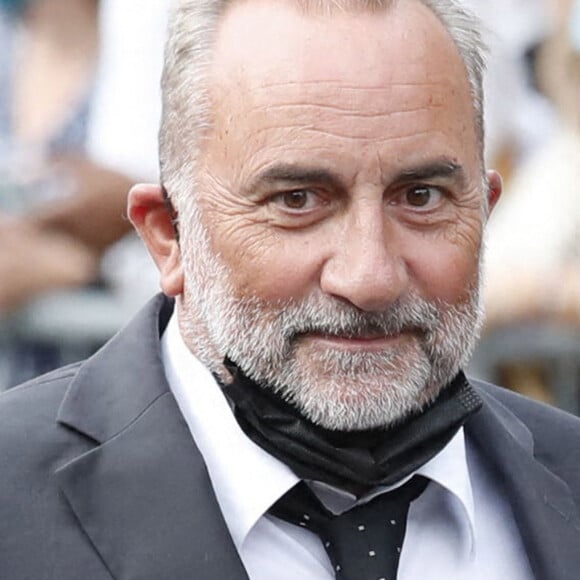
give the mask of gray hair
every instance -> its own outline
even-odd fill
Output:
[[[195,189],[196,163],[201,137],[211,124],[208,74],[211,64],[214,42],[219,22],[229,6],[240,0],[176,0],[176,5],[171,16],[162,85],[163,93],[163,110],[160,134],[160,165],[162,181],[179,211],[182,202],[188,206],[194,196],[186,194]],[[471,87],[476,126],[483,158],[484,127],[483,112],[483,81],[486,47],[482,37],[480,20],[462,5],[461,0],[419,0],[435,14],[445,27],[455,44],[463,60]],[[292,0],[300,9],[312,11],[353,10],[380,10],[389,8],[399,0]]]

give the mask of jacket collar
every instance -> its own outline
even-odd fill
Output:
[[[167,384],[160,358],[159,337],[171,313],[172,303],[157,296],[131,324],[81,367],[62,404],[58,419],[60,423],[95,441],[95,447],[58,470],[56,477],[80,525],[115,579],[140,578],[144,580],[167,578],[174,580],[213,580],[220,578],[248,580],[233,544],[214,495],[202,456],[195,445]]]
[[[69,388],[59,411],[58,421],[101,443],[111,439],[145,411],[155,400],[169,391],[162,364],[159,343],[160,337],[173,311],[173,302],[158,294],[133,320],[129,325],[109,341],[103,348],[84,363]]]
[[[534,436],[528,428],[518,417],[487,390],[480,390],[484,403],[483,409],[466,424],[466,431],[494,472],[499,485],[503,486],[508,497],[536,580],[576,580],[580,567],[580,527],[576,506],[568,485],[534,457]]]

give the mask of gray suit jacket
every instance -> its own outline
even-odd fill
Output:
[[[165,380],[158,338],[171,313],[172,303],[159,296],[125,329],[89,360],[54,372],[3,394],[0,398],[0,580],[248,580],[224,522],[204,464]],[[467,435],[478,446],[504,493],[509,497],[536,578],[543,580],[578,580],[580,576],[580,534],[576,507],[580,492],[580,420],[498,388],[473,381],[484,400],[484,408],[466,424]]]

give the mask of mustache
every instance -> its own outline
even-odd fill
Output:
[[[417,332],[425,334],[432,332],[437,328],[441,315],[438,305],[416,296],[407,296],[396,301],[389,308],[379,312],[365,312],[345,303],[314,298],[295,303],[287,303],[279,312],[278,321],[284,337],[288,340],[295,339],[305,334],[337,335],[352,338],[369,336],[394,335],[404,332]]]

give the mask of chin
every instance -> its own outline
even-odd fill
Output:
[[[302,367],[300,371],[292,371],[287,379],[275,386],[280,395],[296,407],[302,415],[315,424],[326,429],[338,431],[356,431],[391,427],[402,421],[407,417],[421,410],[435,398],[441,389],[430,387],[431,367],[426,361],[405,364],[397,369],[392,365],[373,366],[374,361],[367,361],[365,365],[354,365],[339,372],[321,374],[314,372],[312,368]]]

